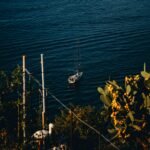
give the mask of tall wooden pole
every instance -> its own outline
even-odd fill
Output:
[[[45,85],[44,80],[44,67],[43,54],[41,54],[41,67],[42,81],[42,97],[43,105],[42,118],[42,127],[44,130],[45,126],[45,87],[44,83]]]
[[[23,65],[22,63],[23,71],[23,142],[25,145],[26,137],[26,86],[25,83],[26,85],[25,80],[25,71],[26,67],[25,62],[25,56],[22,57]]]

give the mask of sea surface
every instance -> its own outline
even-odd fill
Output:
[[[69,0],[0,0],[0,68],[9,71],[14,68],[17,64],[21,65],[22,57],[23,53],[27,56],[26,61],[28,70],[33,73],[34,76],[41,80],[40,71],[40,54],[44,53],[45,81],[46,87],[57,97],[66,104],[73,103],[73,104],[101,106],[97,89],[98,86],[103,86],[108,79],[116,79],[121,85],[123,82],[125,74],[126,75],[139,73],[143,68],[143,63],[147,62],[147,68],[150,69],[150,4],[149,0]],[[74,73],[78,48],[79,49],[80,55],[81,70],[83,71],[83,76],[78,84],[74,87],[70,87],[67,82],[67,79],[70,74]],[[46,107],[50,109],[55,108],[57,110],[62,107],[49,96],[46,99],[47,103]]]

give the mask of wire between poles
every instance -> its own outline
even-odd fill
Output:
[[[86,126],[92,130],[104,139],[114,147],[115,149],[120,150],[120,149],[107,138],[96,129],[81,119],[68,107],[62,102],[60,101],[62,100],[60,100],[54,95],[49,91],[48,92],[53,99],[55,100],[63,107],[68,111],[72,113],[76,119],[77,119]],[[25,70],[28,75],[41,87],[42,87],[42,84],[30,73],[27,69]]]

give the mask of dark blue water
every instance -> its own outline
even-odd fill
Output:
[[[148,67],[150,64],[150,4],[149,0],[69,0],[21,0],[0,0],[0,69],[10,70],[19,63],[21,66],[21,58],[22,54],[27,54],[27,68],[40,80],[40,54],[43,53],[45,57],[45,77],[47,87],[60,99],[67,104],[71,102],[75,104],[90,104],[95,105],[100,104],[98,94],[96,88],[99,86],[103,86],[106,80],[110,77],[121,83],[125,75],[138,73],[142,68],[144,62],[147,62]],[[73,88],[69,88],[67,81],[68,76],[74,71],[74,55],[77,48],[80,48],[81,60],[81,65],[84,75],[77,87]],[[60,106],[52,100],[52,98],[48,97],[48,108]]]

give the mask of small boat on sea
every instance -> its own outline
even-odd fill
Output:
[[[69,76],[68,81],[69,84],[74,84],[78,81],[80,81],[78,80],[82,77],[83,73],[84,72],[80,72],[78,71],[73,75]]]
[[[80,71],[80,65],[79,60],[80,54],[79,56],[80,52],[79,54],[79,47],[77,50],[77,55],[76,66],[76,70],[74,74],[69,76],[68,79],[68,83],[70,84],[74,84],[79,81],[83,74],[84,73]]]

